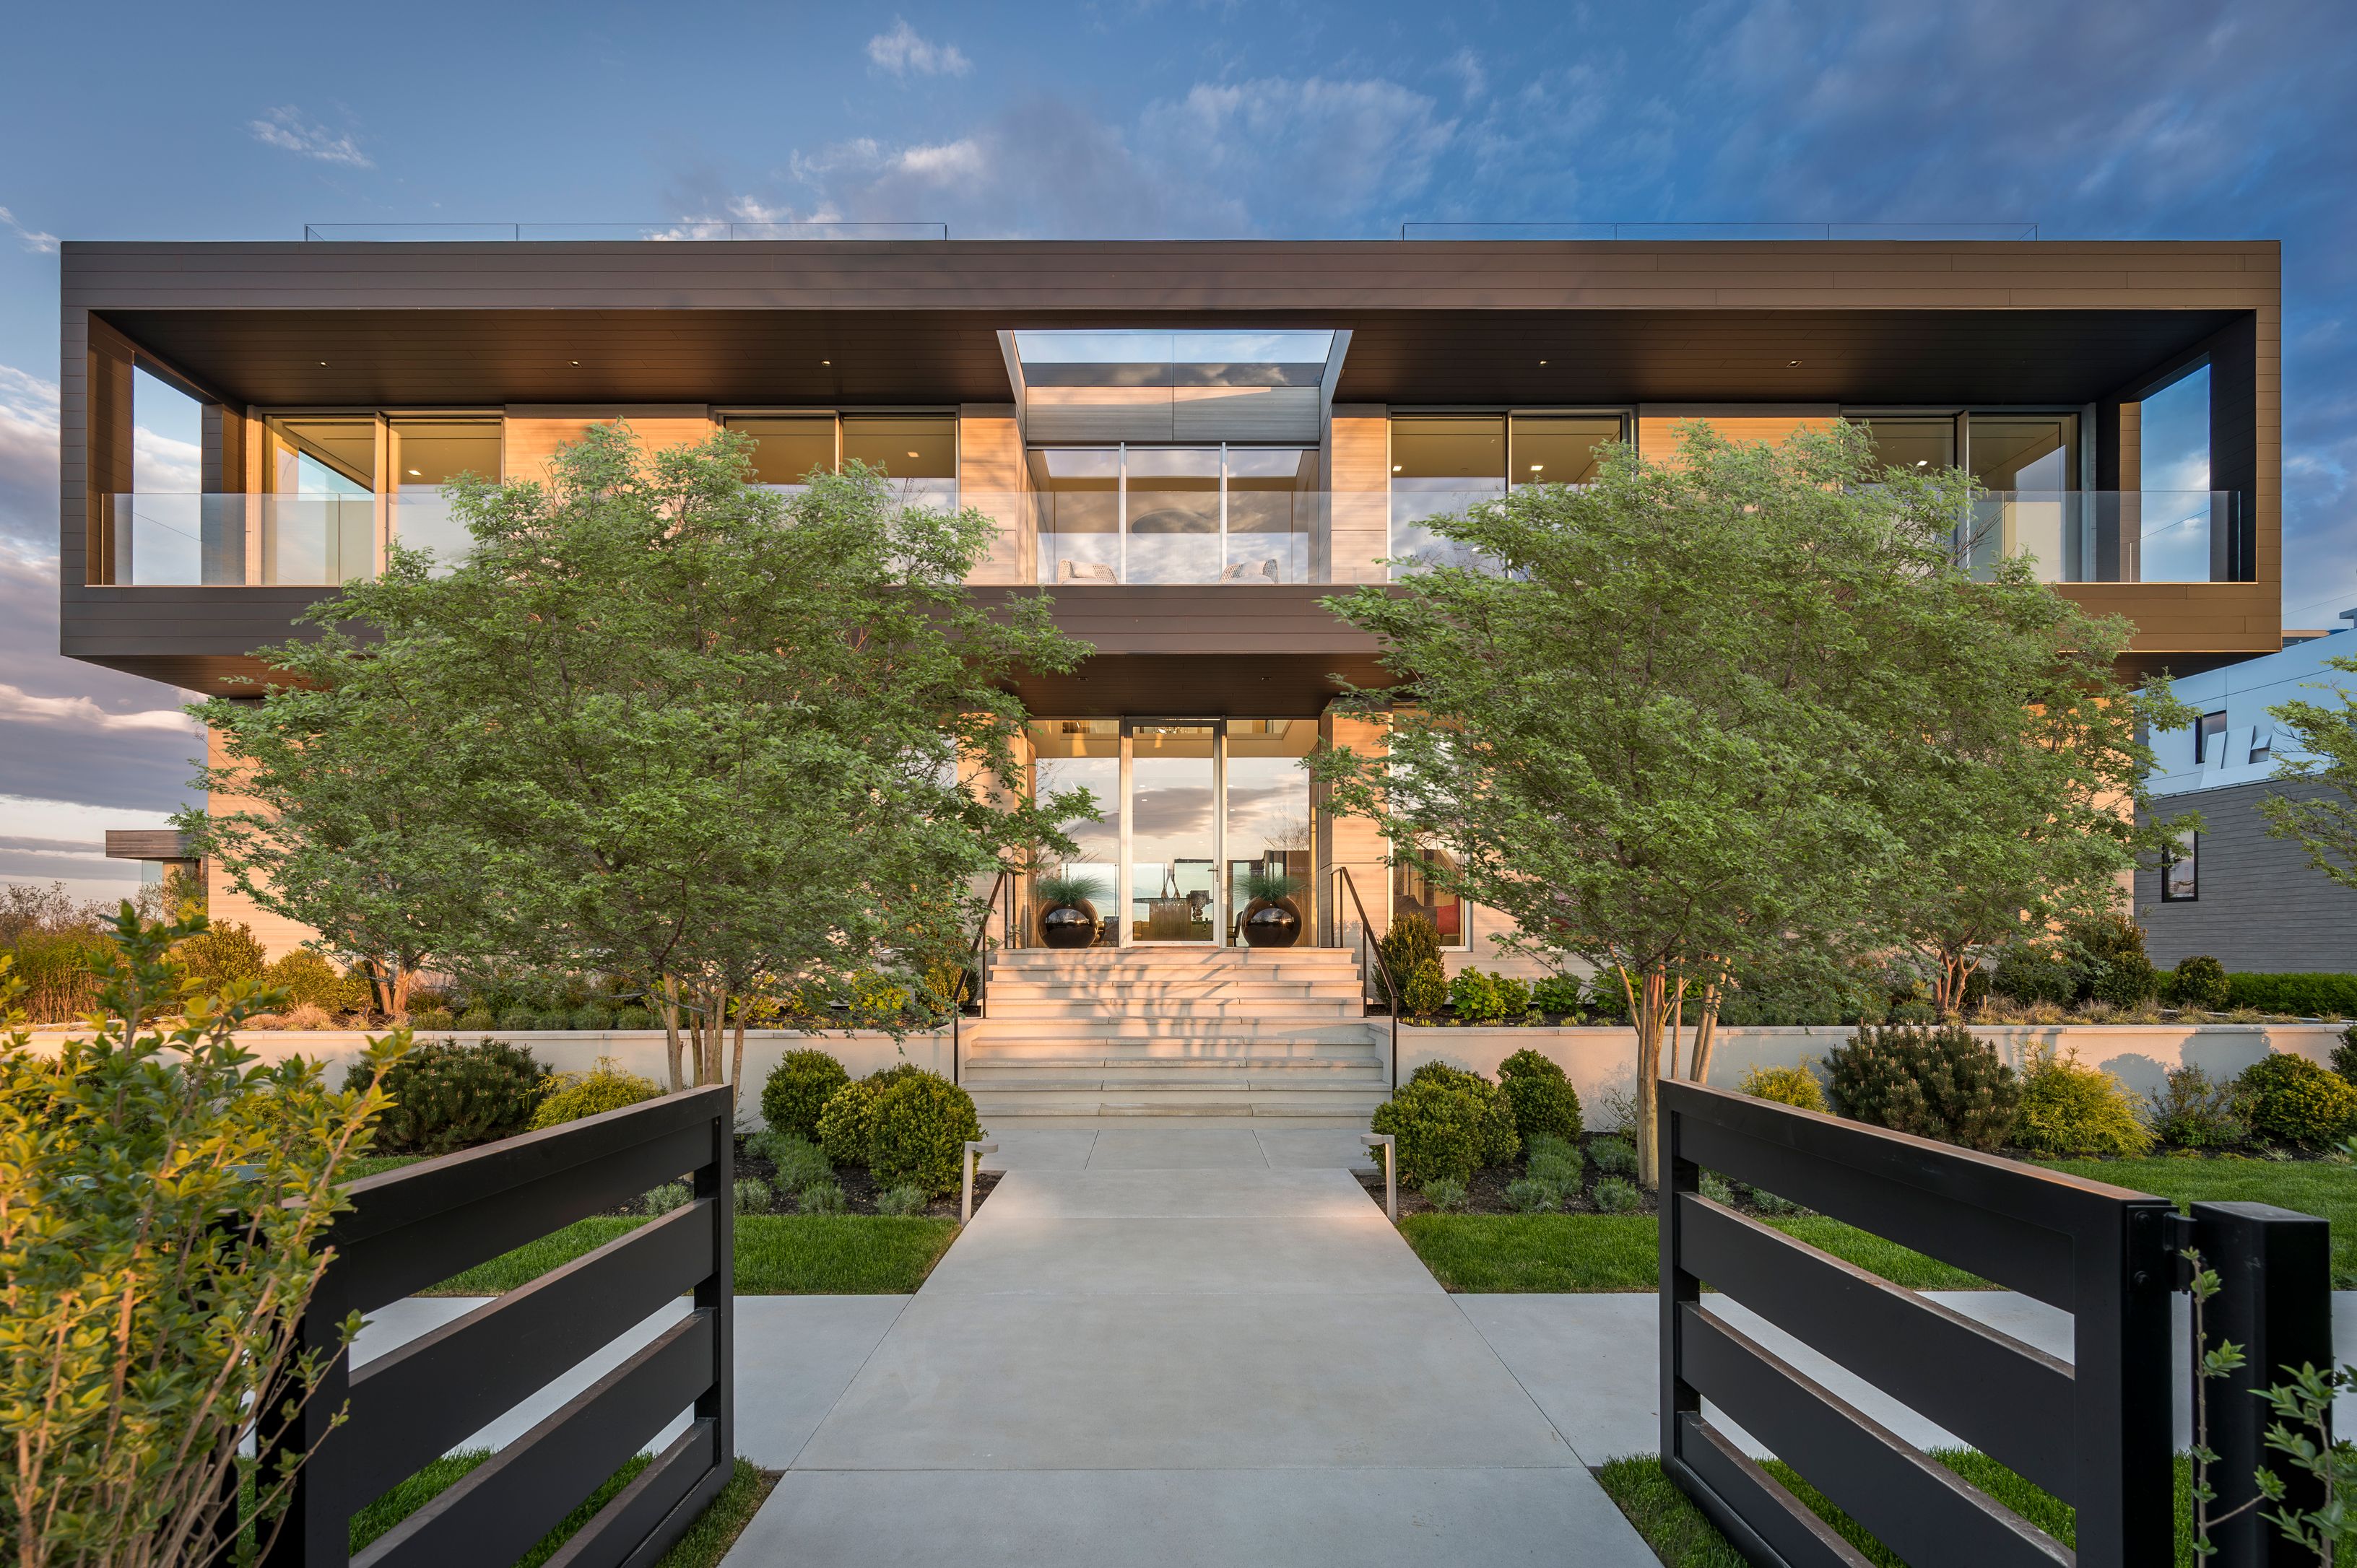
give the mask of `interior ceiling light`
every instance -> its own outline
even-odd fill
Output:
[[[1398,473],[1403,471],[1404,465],[1394,464],[1392,472]]]
[[[414,467],[406,470],[407,474],[412,477],[422,477],[422,471]]]
[[[920,453],[914,450],[910,450],[906,453],[907,457],[915,458],[920,457]]]
[[[1547,365],[1549,360],[1543,359],[1538,361],[1540,366],[1544,367]]]
[[[328,362],[324,360],[317,361],[318,366],[325,368]]]
[[[831,366],[832,362],[831,359],[823,359],[821,362],[823,366]]]
[[[1542,471],[1544,464],[1534,463],[1530,466],[1530,472],[1536,473]]]
[[[578,360],[574,360],[568,362],[572,365],[577,367],[580,363]]]
[[[1793,359],[1787,361],[1789,367],[1798,367],[1802,365],[1803,361],[1798,359]]]

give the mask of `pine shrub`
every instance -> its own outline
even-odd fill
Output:
[[[1410,973],[1403,987],[1404,1004],[1408,1014],[1418,1018],[1428,1018],[1448,1004],[1450,994],[1448,983],[1438,959],[1427,959]]]
[[[2357,1090],[2345,1079],[2300,1056],[2276,1051],[2245,1069],[2237,1082],[2250,1099],[2252,1130],[2264,1140],[2309,1150],[2330,1148],[2357,1130]]]
[[[770,1129],[809,1139],[816,1138],[820,1116],[830,1098],[850,1081],[849,1073],[833,1054],[820,1049],[801,1049],[788,1052],[766,1078],[760,1097],[761,1114]]]
[[[2237,1081],[2213,1079],[2199,1066],[2187,1065],[2166,1072],[2164,1089],[2146,1100],[2145,1120],[2157,1139],[2166,1147],[2201,1151],[2233,1148],[2249,1141],[2251,1108],[2248,1096]]]
[[[538,1124],[533,1118],[554,1088],[554,1075],[526,1048],[487,1037],[471,1045],[445,1040],[420,1044],[386,1070],[383,1086],[392,1101],[379,1122],[377,1147],[380,1152],[435,1156],[517,1135]],[[345,1088],[349,1092],[366,1089],[370,1068],[357,1063],[346,1072]]]
[[[1438,931],[1430,918],[1421,914],[1410,913],[1395,917],[1377,946],[1384,965],[1404,992],[1411,980],[1427,961],[1437,966],[1442,961]]]
[[[920,1071],[882,1087],[867,1107],[868,1156],[866,1163],[879,1187],[914,1186],[932,1195],[958,1192],[963,1178],[964,1144],[983,1135],[971,1097],[963,1088],[936,1074]]]
[[[662,1095],[662,1088],[650,1079],[619,1070],[610,1060],[604,1060],[589,1073],[567,1075],[541,1103],[531,1122],[534,1129],[545,1128],[634,1105]]]
[[[1831,1101],[1837,1112],[1853,1120],[1986,1152],[1996,1149],[2014,1128],[2022,1090],[2018,1077],[1999,1060],[1994,1049],[1960,1026],[1862,1026],[1849,1043],[1829,1054]]]
[[[1500,1086],[1507,1100],[1518,1134],[1527,1145],[1542,1135],[1574,1142],[1583,1132],[1582,1109],[1577,1094],[1560,1065],[1538,1052],[1525,1047],[1508,1056],[1498,1068]]]
[[[2203,1012],[2222,1012],[2229,1004],[2230,990],[2226,972],[2218,959],[2205,955],[2189,955],[2179,960],[2162,985],[2162,1000],[2178,1008]]]
[[[2137,1156],[2149,1151],[2154,1136],[2137,1117],[2126,1091],[2113,1074],[2078,1063],[2075,1058],[2049,1049],[2037,1054],[2023,1072],[2016,1143],[2031,1152],[2054,1156]]]
[[[1805,1066],[1749,1068],[1738,1087],[1747,1095],[1804,1110],[1822,1112],[1827,1109],[1824,1092],[1814,1073]]]

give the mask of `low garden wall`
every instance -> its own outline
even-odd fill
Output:
[[[2019,1068],[2032,1050],[2050,1047],[2115,1074],[2134,1095],[2158,1091],[2168,1069],[2196,1065],[2214,1078],[2231,1077],[2271,1052],[2290,1052],[2327,1064],[2341,1039],[2343,1024],[2202,1024],[2199,1025],[1973,1026],[1972,1033],[1991,1044],[2005,1060]],[[1584,1101],[1634,1088],[1634,1032],[1627,1027],[1427,1026],[1403,1025],[1399,1029],[1399,1071],[1403,1080],[1422,1062],[1436,1060],[1494,1076],[1500,1061],[1519,1049],[1534,1049],[1563,1067]],[[1849,1026],[1723,1027],[1717,1035],[1709,1082],[1736,1088],[1749,1068],[1793,1066],[1822,1058],[1852,1037]],[[1691,1026],[1681,1036],[1681,1053],[1691,1050]]]

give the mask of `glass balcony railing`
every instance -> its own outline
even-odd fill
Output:
[[[376,574],[378,497],[227,493],[113,494],[103,498],[112,560],[105,581],[131,585],[328,585]]]
[[[1347,535],[1354,518],[1368,528],[1366,554],[1381,553],[1385,500],[1380,491],[1353,496],[1295,489],[1131,490],[1126,497],[1110,486],[1103,489],[964,495],[962,501],[1034,541],[1037,581],[1043,585],[1219,585],[1257,586],[1322,583],[1330,579],[1323,541]]]
[[[2039,579],[2057,583],[2194,583],[2236,581],[2235,541],[2240,493],[2229,490],[1988,491],[1976,498],[1957,533],[1956,551],[1976,574],[1986,574],[1999,556],[2024,555],[2034,558]]]

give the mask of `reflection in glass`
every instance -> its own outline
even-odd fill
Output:
[[[1289,874],[1299,886],[1293,898],[1307,930],[1315,930],[1308,775],[1300,767],[1316,739],[1317,724],[1310,720],[1234,720],[1227,723],[1225,786],[1228,897],[1225,941],[1242,946],[1238,924],[1249,901],[1243,891],[1243,877],[1255,869]]]
[[[388,462],[391,469],[392,528],[394,538],[407,549],[431,551],[435,557],[434,575],[444,575],[472,553],[473,540],[466,525],[452,515],[443,487],[462,473],[496,479],[501,473],[501,424],[499,419],[394,418],[388,423]]]
[[[1125,519],[1128,538],[1124,582],[1135,584],[1213,582],[1221,575],[1221,454],[1218,450],[1131,448],[1126,452]]]
[[[1219,899],[1215,875],[1215,725],[1131,724],[1130,802],[1130,940],[1139,942],[1211,942],[1219,936]]]
[[[1991,490],[2063,491],[2078,489],[2075,414],[1972,414],[1968,423],[1969,470],[1983,487]]]
[[[1308,580],[1308,548],[1318,519],[1318,454],[1314,450],[1232,448],[1227,450],[1227,560],[1219,580],[1232,583],[1296,583]]]
[[[845,415],[842,421],[842,457],[845,464],[859,462],[891,478],[896,490],[915,505],[952,508],[956,505],[957,437],[955,418],[946,415]]]
[[[1999,555],[2029,555],[2040,564],[2040,575],[2046,580],[2081,580],[2094,574],[2093,521],[2077,502],[2076,415],[2063,414],[1972,414],[1967,419],[1967,467],[1984,489],[2010,494],[1976,503],[1966,555],[1975,571],[1986,571]]]
[[[279,498],[302,498],[306,506],[266,506],[260,514],[260,583],[334,584],[375,574],[376,420],[371,416],[320,416],[269,420],[264,473],[265,491]]]
[[[1120,720],[1035,720],[1028,726],[1034,756],[1031,787],[1034,800],[1085,787],[1099,807],[1096,816],[1065,824],[1065,832],[1078,843],[1078,853],[1048,868],[1087,880],[1096,889],[1090,897],[1101,922],[1096,946],[1114,945],[1118,937],[1120,843]],[[1027,912],[1018,945],[1034,944],[1039,912],[1028,891],[1020,906]]]
[[[755,482],[771,487],[802,487],[813,473],[833,473],[836,461],[836,424],[833,415],[778,416],[726,416],[725,420],[726,428],[751,436],[757,442],[751,456]]]
[[[1913,471],[1933,472],[1955,467],[1956,423],[1953,416],[1876,416],[1855,420],[1865,427],[1873,446],[1876,460],[1884,467]]]
[[[1506,489],[1505,421],[1502,416],[1397,418],[1391,423],[1391,555],[1426,561],[1456,561],[1465,555],[1462,547],[1442,538],[1426,525],[1429,519],[1455,514],[1480,501],[1503,496]]]
[[[1121,533],[1120,452],[1108,449],[1040,449],[1029,453],[1031,485],[1036,495],[1041,581],[1057,584],[1089,583],[1116,584],[1122,581],[1123,541]]]
[[[1599,448],[1622,437],[1621,420],[1618,415],[1594,416],[1517,416],[1512,421],[1509,472],[1512,484],[1587,484],[1594,480],[1601,458]]]
[[[1393,918],[1419,913],[1433,921],[1444,948],[1463,948],[1468,944],[1463,901],[1434,879],[1433,868],[1453,866],[1453,860],[1445,850],[1427,847],[1399,852],[1394,861],[1393,881]]]

